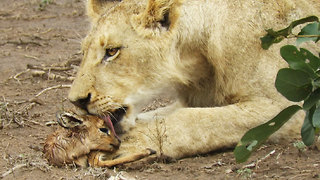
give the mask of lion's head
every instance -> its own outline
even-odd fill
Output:
[[[181,4],[178,0],[160,0],[136,1],[132,0],[120,2],[110,8],[105,8],[102,12],[101,8],[94,7],[94,4],[102,5],[96,0],[89,1],[88,11],[92,21],[92,27],[90,32],[83,41],[82,46],[84,56],[77,75],[69,94],[69,99],[77,105],[85,109],[90,113],[99,115],[109,113],[114,119],[120,119],[125,115],[133,124],[135,117],[147,103],[149,103],[154,97],[164,93],[174,96],[177,91],[185,90],[177,84],[189,84],[195,79],[204,78],[202,74],[207,74],[207,64],[202,67],[199,66],[199,61],[191,61],[192,57],[184,58],[183,63],[181,60],[181,51],[194,51],[180,45],[179,37],[177,28],[179,13],[178,9]],[[193,53],[195,58],[202,60],[200,53]]]

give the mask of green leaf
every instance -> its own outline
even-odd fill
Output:
[[[308,110],[312,108],[313,106],[317,104],[320,99],[320,88],[317,89],[313,92],[311,94],[308,98],[308,99],[305,100],[303,105],[303,109]]]
[[[242,137],[240,141],[236,147],[234,151],[234,154],[236,158],[236,161],[239,163],[245,162],[250,156],[252,152],[258,148],[261,144],[267,140],[267,138],[283,126],[283,124],[287,122],[297,111],[301,110],[301,107],[297,105],[292,105],[283,110],[275,117],[269,121],[261,125],[251,129]]]
[[[263,36],[265,37],[260,38],[260,39],[262,43],[262,45],[261,45],[263,49],[268,50],[272,44],[278,43],[282,41],[283,39],[287,37],[287,36],[288,35],[284,36],[280,34],[276,34],[278,33],[276,32],[272,29],[267,29],[269,30],[265,30],[267,31],[267,35]]]
[[[267,31],[267,35],[263,36],[265,37],[260,38],[262,43],[262,48],[266,50],[272,45],[272,44],[281,42],[281,41],[289,35],[292,34],[292,29],[298,25],[303,24],[309,22],[317,22],[320,20],[315,16],[311,16],[297,20],[293,22],[286,28],[279,31],[275,31],[272,29],[265,30]]]
[[[280,50],[280,53],[284,60],[286,60],[291,68],[296,70],[300,70],[305,72],[309,74],[311,78],[317,78],[317,74],[314,71],[319,68],[317,68],[314,70],[310,65],[309,66],[310,60],[307,61],[307,59],[306,55],[300,52],[295,46],[291,45],[285,45],[287,46],[283,46]],[[305,50],[304,51],[305,53]]]
[[[276,81],[275,84],[277,90],[290,101],[298,102],[303,100],[305,99],[311,94],[313,86],[312,85],[312,80],[308,74],[304,72],[299,70],[295,70],[288,68],[283,68],[285,69],[280,69],[277,75]]]
[[[318,128],[320,128],[320,107],[317,107],[312,117],[312,123],[313,127]]]
[[[314,79],[313,85],[315,88],[319,88],[320,86],[320,79],[316,79],[315,81]],[[317,72],[318,74],[320,73],[318,72]]]
[[[304,57],[304,61],[315,71],[317,71],[319,69],[320,65],[320,58],[316,56],[306,49],[302,48],[300,48],[300,52]]]
[[[301,129],[301,133],[302,141],[303,141],[305,145],[309,146],[313,144],[315,137],[315,129],[312,124],[312,118],[315,111],[315,106],[313,106],[307,113],[303,124]]]
[[[298,35],[301,36],[316,36],[314,37],[298,37],[296,41],[297,45],[299,45],[304,42],[308,41],[312,41],[317,42],[319,40],[320,34],[320,23],[318,22],[314,22],[316,23],[309,24],[304,27]]]

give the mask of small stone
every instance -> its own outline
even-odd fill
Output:
[[[227,174],[229,174],[233,172],[233,170],[232,169],[228,169],[224,172]]]

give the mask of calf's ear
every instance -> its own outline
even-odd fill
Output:
[[[59,112],[55,115],[57,116],[57,121],[59,125],[67,129],[76,127],[82,124],[84,120],[83,117],[79,116],[74,113],[68,112]]]

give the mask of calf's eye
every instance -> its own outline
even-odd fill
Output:
[[[110,135],[110,130],[106,128],[100,128],[99,130],[104,133],[108,135]]]

